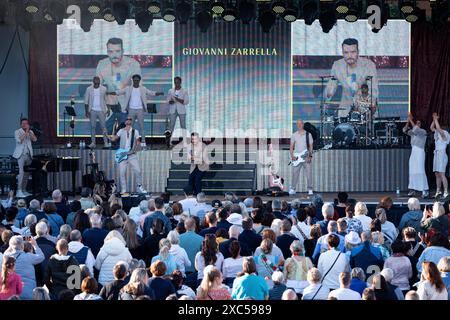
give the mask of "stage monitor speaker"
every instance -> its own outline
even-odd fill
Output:
[[[146,200],[146,197],[143,195],[132,195],[128,197],[122,197],[122,202],[123,210],[128,214],[131,208],[139,206],[139,205],[142,200]]]

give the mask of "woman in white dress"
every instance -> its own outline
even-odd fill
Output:
[[[436,182],[437,188],[435,196],[437,198],[442,195],[441,190],[441,184],[444,190],[443,198],[447,198],[449,196],[448,189],[448,182],[445,173],[448,162],[448,157],[446,152],[447,146],[450,141],[450,134],[440,126],[439,121],[439,117],[437,113],[433,113],[433,121],[430,128],[434,133],[435,145],[434,157],[433,164],[433,171],[436,176]]]
[[[408,115],[408,120],[403,130],[403,132],[411,137],[411,145],[412,149],[409,161],[409,183],[408,188],[410,191],[407,196],[414,196],[416,191],[421,191],[423,199],[429,196],[429,188],[427,178],[425,171],[425,150],[424,150],[427,137],[427,133],[426,130],[421,128],[421,121],[419,120],[414,123],[412,115],[410,112]],[[411,125],[411,130],[408,126]]]

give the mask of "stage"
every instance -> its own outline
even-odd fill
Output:
[[[354,192],[363,192],[367,194],[386,192],[394,195],[397,189],[406,192],[408,184],[408,162],[410,150],[406,148],[390,148],[369,150],[347,149],[323,150],[315,153],[313,161],[313,181],[314,191],[322,193],[335,193],[339,191]],[[137,153],[142,173],[143,186],[151,193],[159,193],[167,191],[168,179],[173,165],[172,160],[179,159],[173,155],[174,150],[151,149]],[[248,195],[268,187],[268,170],[269,156],[266,150],[250,150],[246,148],[243,160],[239,161],[234,158],[221,163],[217,163],[212,166],[209,182],[207,178],[206,186],[223,181],[229,181],[224,173],[216,174],[215,167],[223,167],[230,164],[238,169],[239,165],[248,166],[252,164],[255,170],[253,177],[254,186],[244,193]],[[34,154],[49,154],[61,157],[80,157],[79,166],[80,170],[76,174],[75,186],[79,189],[82,185],[82,175],[89,172],[86,165],[91,163],[89,154],[91,150],[81,149],[40,148],[34,150]],[[105,172],[106,178],[118,181],[119,176],[114,159],[115,150],[96,149],[94,153],[100,170]],[[70,172],[48,173],[48,189],[59,188],[64,191],[72,191],[72,178]],[[289,150],[280,150],[273,156],[277,161],[276,167],[279,175],[284,178],[286,187],[290,186],[292,169],[288,166]],[[306,192],[306,180],[301,172],[300,183],[297,189],[300,192]],[[221,195],[227,191],[233,191],[232,187],[216,192],[207,192],[211,195]],[[135,191],[135,181],[129,178],[128,185],[131,191]],[[179,183],[187,182],[188,170],[186,176],[178,177]],[[230,171],[231,178],[236,174]],[[377,194],[373,199],[379,199]]]

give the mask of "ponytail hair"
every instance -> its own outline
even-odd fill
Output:
[[[11,270],[14,268],[16,261],[15,257],[11,256],[5,256],[7,257],[3,257],[3,261],[1,273],[1,291],[4,291],[6,288],[8,277],[9,273],[13,271]]]
[[[204,270],[204,276],[200,285],[198,296],[203,299],[205,299],[209,294],[217,278],[218,278],[222,275],[221,274],[220,270],[215,267],[211,265],[208,265]]]

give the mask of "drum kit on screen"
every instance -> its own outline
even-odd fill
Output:
[[[396,146],[403,143],[402,138],[399,133],[399,127],[397,123],[400,122],[400,117],[374,118],[369,108],[361,108],[357,110],[353,107],[347,117],[338,117],[339,110],[346,110],[335,104],[321,104],[321,139],[324,144],[332,144],[333,147],[360,147],[369,146],[373,147],[392,146]]]

